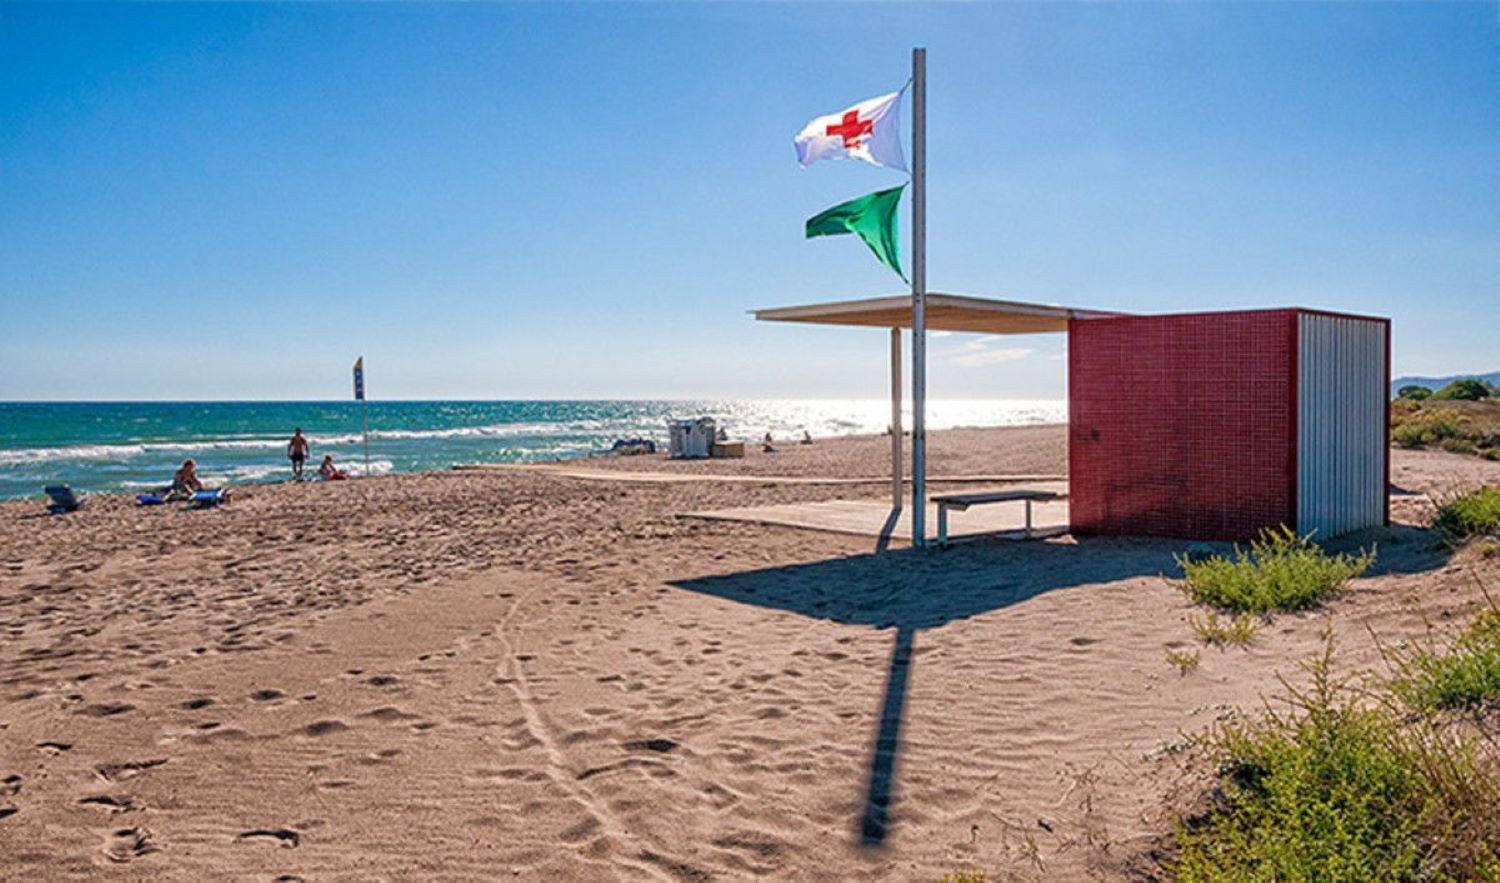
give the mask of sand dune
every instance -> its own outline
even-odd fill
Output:
[[[1278,617],[1247,650],[1204,650],[1200,670],[1182,677],[1163,661],[1163,649],[1193,644],[1186,601],[1161,578],[1181,543],[1132,539],[972,544],[933,554],[900,549],[877,557],[861,537],[678,519],[674,513],[735,505],[839,498],[841,486],[606,483],[527,473],[437,473],[326,485],[256,486],[223,511],[136,510],[123,499],[101,498],[70,517],[36,517],[36,502],[0,504],[0,867],[21,879],[59,876],[612,879],[929,879],[967,865],[1025,879],[1127,876],[1167,822],[1171,800],[1191,783],[1171,749],[1184,735],[1253,709],[1315,648],[1330,616],[1350,669],[1375,665],[1369,628],[1394,641],[1421,631],[1414,598],[1439,622],[1470,604],[1500,565],[1472,556],[1451,557],[1418,528],[1436,494],[1458,482],[1500,481],[1500,465],[1445,454],[1397,452],[1397,528],[1378,532],[1380,567],[1323,612]],[[935,433],[935,470],[1058,471],[1062,432],[1054,428]],[[740,472],[865,476],[883,469],[883,440],[834,441],[730,466]],[[684,468],[634,457],[628,468]]]

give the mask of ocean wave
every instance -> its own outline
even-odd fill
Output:
[[[0,466],[69,460],[118,461],[155,454],[186,454],[223,450],[276,450],[286,447],[287,438],[220,438],[212,439],[176,441],[155,441],[10,449],[0,449]],[[608,421],[573,421],[554,423],[520,423],[419,430],[371,430],[370,440],[407,440],[473,438],[508,438],[557,435],[597,435],[633,431],[637,424]],[[308,440],[312,446],[347,446],[360,444],[364,437],[357,433],[331,435],[309,435]]]

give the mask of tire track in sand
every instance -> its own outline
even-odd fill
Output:
[[[607,860],[613,867],[627,867],[640,874],[658,880],[677,880],[681,875],[665,873],[664,867],[691,868],[687,864],[663,857],[625,826],[599,797],[578,778],[534,697],[516,658],[517,651],[509,636],[513,620],[539,588],[534,586],[519,594],[514,603],[495,627],[495,636],[504,651],[500,674],[520,705],[528,733],[543,747],[548,759],[547,776],[570,795],[601,828],[603,836],[618,841],[628,841],[635,847],[629,854],[643,858],[648,864],[639,864],[620,854]]]

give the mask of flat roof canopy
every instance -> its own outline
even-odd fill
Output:
[[[926,326],[929,331],[937,330],[997,334],[1023,334],[1067,331],[1069,318],[1089,319],[1126,315],[1121,313],[1042,304],[1036,304],[930,292],[926,297]],[[889,328],[912,327],[911,295],[902,295],[751,311],[756,320]]]

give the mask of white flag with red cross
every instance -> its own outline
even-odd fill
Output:
[[[900,91],[861,102],[841,112],[815,118],[794,138],[799,163],[804,168],[821,159],[838,159],[849,157],[901,171],[906,171],[900,133]]]

